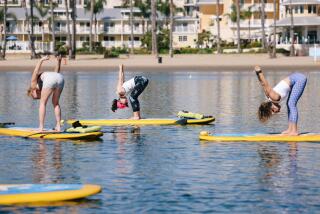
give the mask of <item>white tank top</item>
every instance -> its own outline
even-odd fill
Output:
[[[283,101],[285,97],[287,97],[291,89],[287,82],[283,80],[279,82],[273,89],[275,92],[279,94],[281,98],[280,98],[279,102]]]
[[[135,86],[134,78],[131,78],[131,79],[123,83],[122,87],[123,87],[126,93],[127,94],[128,94],[132,91]]]

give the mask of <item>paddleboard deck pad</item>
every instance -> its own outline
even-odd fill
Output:
[[[54,139],[62,139],[79,140],[83,140],[96,139],[102,136],[104,134],[101,132],[97,132],[81,133],[77,133],[57,132],[52,132],[48,130],[44,132],[39,132],[35,129],[37,128],[16,127],[9,127],[5,128],[0,128],[0,135],[5,135],[21,137],[32,138]]]
[[[79,120],[80,123],[84,125],[88,125],[107,126],[116,126],[137,125],[188,125],[204,125],[209,124],[215,121],[215,117],[209,117],[211,118],[197,119],[179,119],[169,118],[165,119],[155,118],[142,119],[138,120],[128,119],[89,119]],[[68,120],[67,123],[71,124],[78,120]]]
[[[239,134],[221,134],[211,135],[207,132],[206,131],[202,131],[199,136],[200,141],[201,140],[209,141],[226,142],[320,142],[320,133],[311,133],[301,134],[297,136],[287,136],[279,134],[245,134],[247,133]]]
[[[87,184],[22,184],[18,185],[0,185],[0,204],[5,205],[24,203],[33,203],[50,202],[59,201],[72,200],[84,198],[101,192],[101,186],[97,185]]]

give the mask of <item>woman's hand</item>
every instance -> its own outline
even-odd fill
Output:
[[[259,66],[255,66],[254,70],[257,75],[260,73],[262,73],[261,67]]]

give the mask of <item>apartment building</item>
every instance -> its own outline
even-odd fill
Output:
[[[219,17],[220,23],[220,35],[222,40],[230,41],[236,41],[237,37],[237,27],[236,22],[232,22],[230,15],[235,11],[232,11],[232,6],[235,2],[231,0],[219,0],[219,6],[217,6],[217,0],[198,0],[197,5],[199,9],[200,27],[200,31],[204,30],[209,31],[215,36],[217,35],[217,17]],[[240,21],[240,38],[247,40],[260,39],[262,34],[261,33],[261,5],[260,0],[240,0],[240,10],[243,12],[250,10],[252,14],[250,17],[244,17]],[[273,4],[273,0],[265,0],[265,24],[266,34],[269,30],[269,26],[273,23],[274,11]],[[279,14],[279,10],[277,9],[276,15],[278,20]],[[219,14],[216,12],[219,11]]]
[[[279,38],[278,43],[284,46],[291,43],[290,32],[291,20],[290,9],[292,8],[293,21],[294,31],[294,44],[312,44],[319,43],[320,37],[320,1],[316,0],[285,0],[281,3],[282,9],[280,20],[276,23],[278,30],[279,34]]]

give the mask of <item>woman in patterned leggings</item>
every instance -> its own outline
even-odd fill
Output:
[[[123,65],[119,65],[119,72],[117,89],[117,93],[119,97],[119,98],[113,100],[111,109],[114,113],[117,109],[122,109],[128,107],[128,97],[133,111],[133,117],[130,119],[141,119],[140,110],[140,104],[138,98],[147,86],[148,84],[148,80],[146,77],[142,76],[136,76],[125,82],[124,79],[124,72]]]
[[[256,66],[255,69],[256,74],[264,90],[265,94],[268,98],[268,100],[263,102],[260,106],[258,112],[258,116],[260,121],[264,122],[268,120],[273,114],[280,112],[281,107],[280,104],[288,95],[287,103],[288,113],[288,129],[282,132],[282,134],[287,135],[298,135],[298,127],[297,129],[298,116],[297,103],[302,95],[307,82],[306,76],[300,73],[294,73],[287,77],[281,81],[272,89],[269,84],[265,78],[259,66]]]

